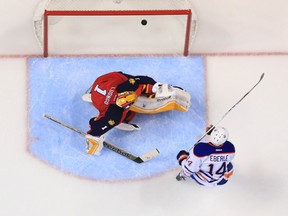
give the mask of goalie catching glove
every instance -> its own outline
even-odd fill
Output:
[[[88,134],[85,136],[86,140],[86,152],[89,154],[93,154],[99,156],[101,151],[103,147],[104,137],[103,135],[99,137],[93,136],[89,134]]]

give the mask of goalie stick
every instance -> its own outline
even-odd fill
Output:
[[[193,146],[193,147],[191,147],[189,151],[191,151],[191,149],[197,144],[211,131],[227,116],[230,112],[231,111],[251,92],[252,92],[255,87],[261,82],[264,77],[264,73],[262,73],[259,80],[246,94],[231,107],[222,117],[216,124],[213,124],[213,127],[212,127],[207,131],[206,132],[203,136],[202,135]],[[177,180],[179,181],[181,178],[180,172],[176,177]]]
[[[158,149],[157,148],[150,152],[144,155],[140,156],[136,156],[119,147],[108,142],[104,141],[103,144],[103,146],[133,161],[137,163],[142,163],[150,160],[155,157],[160,153]],[[79,130],[56,119],[46,114],[43,114],[43,118],[44,117],[59,124],[76,132],[84,136],[87,134]]]

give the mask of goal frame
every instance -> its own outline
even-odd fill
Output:
[[[45,10],[43,18],[43,56],[48,58],[48,46],[49,42],[48,33],[48,25],[49,23],[48,18],[51,16],[137,16],[141,15],[160,16],[170,15],[173,16],[178,15],[182,15],[187,16],[186,25],[184,45],[183,53],[184,57],[189,55],[189,51],[190,35],[192,19],[192,9],[183,9],[181,10],[88,10]]]

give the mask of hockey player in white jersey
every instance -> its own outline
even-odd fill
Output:
[[[235,148],[233,144],[227,140],[229,135],[226,129],[222,127],[216,127],[212,130],[212,125],[206,129],[212,131],[208,133],[209,137],[209,142],[201,142],[195,145],[189,152],[182,150],[178,153],[177,158],[179,165],[183,168],[179,174],[176,178],[179,181],[189,179],[195,180],[198,184],[206,186],[216,186],[225,184],[234,171],[232,161],[235,155]]]

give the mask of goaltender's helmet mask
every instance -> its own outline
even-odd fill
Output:
[[[221,126],[217,127],[211,132],[210,139],[210,141],[213,145],[218,146],[222,145],[224,143],[228,140],[229,134],[227,130],[223,127],[219,127]]]
[[[136,100],[136,95],[134,91],[126,91],[124,92],[118,93],[118,96],[116,100],[116,105],[118,105],[120,107],[124,109],[127,109],[131,107]]]

